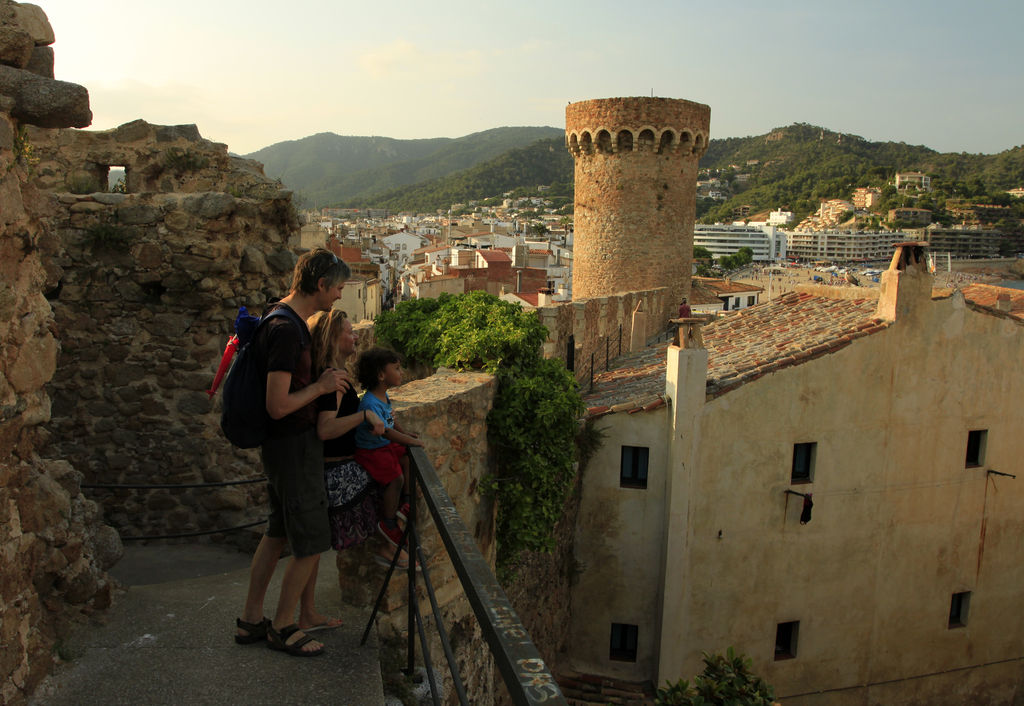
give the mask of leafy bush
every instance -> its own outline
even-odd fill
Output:
[[[193,171],[197,171],[206,167],[209,162],[209,158],[191,150],[175,147],[171,147],[164,152],[164,165],[168,168],[181,172]]]
[[[498,457],[496,474],[483,480],[481,488],[498,499],[498,562],[503,568],[512,564],[523,550],[543,551],[553,549],[553,530],[572,484],[577,421],[583,409],[576,382],[560,360],[542,358],[540,350],[548,333],[534,313],[479,290],[462,295],[442,295],[436,300],[427,299],[404,302],[376,318],[376,337],[399,350],[414,362],[464,369],[479,369],[494,373],[498,380],[498,392],[488,420],[489,436]]]
[[[656,706],[771,706],[774,698],[774,688],[750,671],[751,660],[742,655],[737,655],[730,646],[725,655],[704,653],[705,670],[695,678],[692,686],[685,679],[658,689],[655,701]]]

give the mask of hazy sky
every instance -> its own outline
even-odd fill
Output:
[[[196,123],[203,135],[241,153],[320,132],[402,138],[455,137],[499,126],[540,125],[563,127],[568,101],[635,95],[683,98],[711,105],[711,138],[757,135],[793,122],[805,122],[871,139],[923,144],[938,150],[995,153],[1024,143],[1024,3],[1019,0],[865,0],[853,3],[828,0],[630,0],[520,0],[503,4],[484,0],[295,0],[273,3],[262,0],[35,0],[47,13],[55,31],[56,77],[88,87],[96,129],[106,129],[140,117],[157,124]]]

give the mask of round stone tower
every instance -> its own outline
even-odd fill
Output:
[[[575,162],[575,195],[573,275],[573,299],[610,295],[619,292],[668,287],[671,293],[666,311],[649,313],[666,321],[690,289],[697,166],[708,145],[710,108],[706,105],[679,99],[634,97],[589,100],[570,104],[566,109],[566,141]]]

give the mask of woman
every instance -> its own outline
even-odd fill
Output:
[[[377,485],[363,468],[354,461],[356,427],[364,421],[364,413],[359,411],[359,398],[353,386],[345,392],[321,397],[318,403],[319,413],[317,423],[318,435],[324,442],[325,481],[327,485],[332,542],[335,549],[340,550],[361,544],[376,533],[378,497]],[[318,375],[328,368],[344,370],[349,356],[355,352],[356,338],[351,322],[343,311],[334,309],[316,314],[308,320],[312,340],[311,353],[314,374]],[[386,545],[377,547],[373,558],[384,565],[390,564],[393,551]],[[383,434],[385,427],[384,422],[372,412],[366,412],[365,418],[371,425],[373,434]],[[399,569],[407,566],[407,554],[402,550],[398,563]]]

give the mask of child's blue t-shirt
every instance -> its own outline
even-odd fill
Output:
[[[361,398],[359,406],[360,411],[365,410],[372,411],[383,420],[387,428],[394,428],[394,419],[390,399],[385,392],[386,400],[382,401],[375,395],[367,391]],[[361,422],[356,429],[355,439],[357,448],[366,449],[373,449],[387,446],[390,442],[383,436],[376,436],[371,433],[372,428],[368,422]]]

